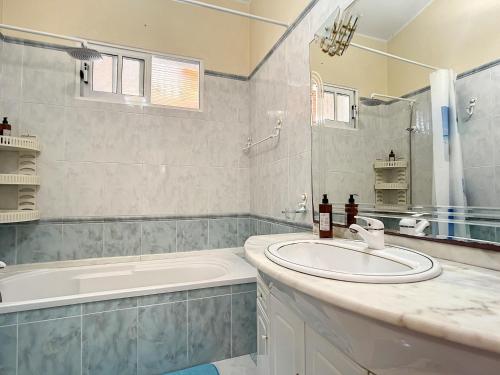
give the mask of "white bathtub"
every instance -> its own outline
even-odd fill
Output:
[[[189,254],[163,259],[121,263],[28,270],[0,278],[0,291],[3,301],[0,305],[0,314],[28,310],[45,308],[80,303],[146,295],[227,285],[256,282],[256,270],[237,255],[219,252],[208,254]]]

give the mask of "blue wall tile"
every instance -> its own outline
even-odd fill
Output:
[[[99,223],[80,223],[76,224],[64,224],[63,229],[63,254],[61,259],[80,259],[101,257],[103,253],[103,224]]]
[[[234,294],[232,297],[232,357],[239,356],[255,352],[256,350],[256,329],[257,325],[256,320],[256,292],[249,292],[247,293]]]
[[[7,327],[0,327],[0,374],[5,375],[16,375],[16,362],[17,340],[17,326],[9,326]]]
[[[181,301],[187,300],[188,291],[181,291],[179,292],[165,293],[142,296],[138,297],[138,302],[139,306],[151,305],[165,303]]]
[[[238,243],[237,228],[237,218],[224,218],[220,219],[209,219],[209,243],[208,248],[213,249],[228,248],[237,247]]]
[[[188,293],[188,299],[194,299],[212,297],[222,295],[231,294],[231,287],[230,285],[228,286],[223,286],[206,288],[189,290]]]
[[[51,319],[62,318],[81,315],[81,305],[73,305],[63,306],[51,308],[32,310],[19,312],[18,315],[19,323],[26,323],[45,320]]]
[[[140,255],[141,251],[141,225],[137,222],[113,222],[113,223],[104,223],[104,242],[103,255],[104,257],[119,256],[125,256]]]
[[[81,367],[81,336],[80,317],[74,317],[19,325],[18,350],[18,375],[46,374],[57,375],[79,374]]]
[[[250,218],[238,218],[238,246],[243,246],[245,242],[248,238],[252,236],[257,235],[258,232],[257,227],[257,220]]]
[[[249,283],[243,284],[232,285],[232,293],[240,293],[244,292],[255,291],[256,289],[256,284],[254,281],[253,283]]]
[[[176,221],[151,221],[151,222],[142,222],[142,254],[166,253],[175,252],[176,250]]]
[[[120,299],[108,300],[93,302],[85,303],[83,306],[83,314],[88,314],[102,312],[106,311],[117,310],[136,307],[137,305],[137,298],[133,297],[128,298],[124,298]]]
[[[82,359],[83,363],[82,370],[82,375],[89,375],[98,374],[107,375],[111,374],[130,375],[137,373],[137,309],[128,309],[87,315],[83,316],[82,341]]]
[[[261,235],[266,235],[271,234],[273,233],[272,228],[273,224],[272,223],[267,221],[259,220],[258,223],[258,234]]]
[[[18,323],[17,322],[17,313],[8,313],[6,314],[0,314],[0,326],[10,325]]]
[[[188,312],[188,322],[189,330],[188,334],[189,360],[191,365],[211,362],[225,359],[230,357],[231,353],[231,295],[187,301],[189,305]]]
[[[17,254],[17,263],[34,263],[39,262],[54,261],[63,259],[62,254],[63,249],[62,242],[62,224],[36,224],[32,225],[20,225],[17,229],[18,233]]]
[[[159,374],[184,368],[188,366],[187,345],[187,302],[178,302],[145,307],[139,308],[138,351],[139,355],[138,374],[140,375]]]
[[[7,265],[16,263],[16,226],[0,226],[0,260],[6,263]]]
[[[208,243],[208,220],[182,220],[177,222],[177,251],[183,251],[198,250],[207,249]]]

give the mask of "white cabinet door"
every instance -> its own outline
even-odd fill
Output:
[[[368,375],[368,371],[358,365],[336,348],[329,342],[314,331],[310,327],[306,326],[306,375]]]
[[[258,375],[269,375],[270,370],[269,349],[269,323],[268,318],[259,300],[257,302],[257,371]]]
[[[272,295],[270,297],[270,344],[271,366],[271,375],[305,375],[305,359],[304,322]]]

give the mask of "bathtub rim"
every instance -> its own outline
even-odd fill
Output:
[[[85,266],[110,265],[115,265],[140,262],[178,260],[195,257],[199,261],[201,257],[209,257],[212,262],[218,256],[222,260],[228,261],[237,267],[231,267],[226,275],[211,280],[157,285],[152,286],[105,291],[29,300],[25,301],[7,302],[0,303],[0,315],[25,311],[42,309],[119,299],[153,295],[223,286],[256,283],[257,270],[240,257],[237,252],[229,251],[234,249],[219,249],[214,251],[198,251],[168,254],[148,255],[138,260],[136,256],[123,258],[127,258],[125,262],[119,261],[113,256],[114,261],[100,262],[96,262],[92,259],[73,261],[64,261],[64,267],[60,262],[40,263],[31,268],[24,265],[20,269],[0,274],[0,280],[25,273],[47,269],[52,270]],[[99,260],[105,260],[102,258],[95,258]]]

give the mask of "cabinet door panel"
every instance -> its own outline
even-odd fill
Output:
[[[288,308],[271,295],[270,304],[271,323],[270,328],[271,356],[272,375],[305,375],[305,365],[304,356],[305,352],[304,341],[304,322],[299,318]]]
[[[306,375],[368,375],[368,371],[361,367],[340,351],[329,342],[314,331],[310,327],[306,326]]]
[[[261,301],[257,301],[257,369],[258,375],[269,375],[270,370],[269,351],[269,339],[268,335],[269,329],[269,324],[268,319],[260,302]]]

